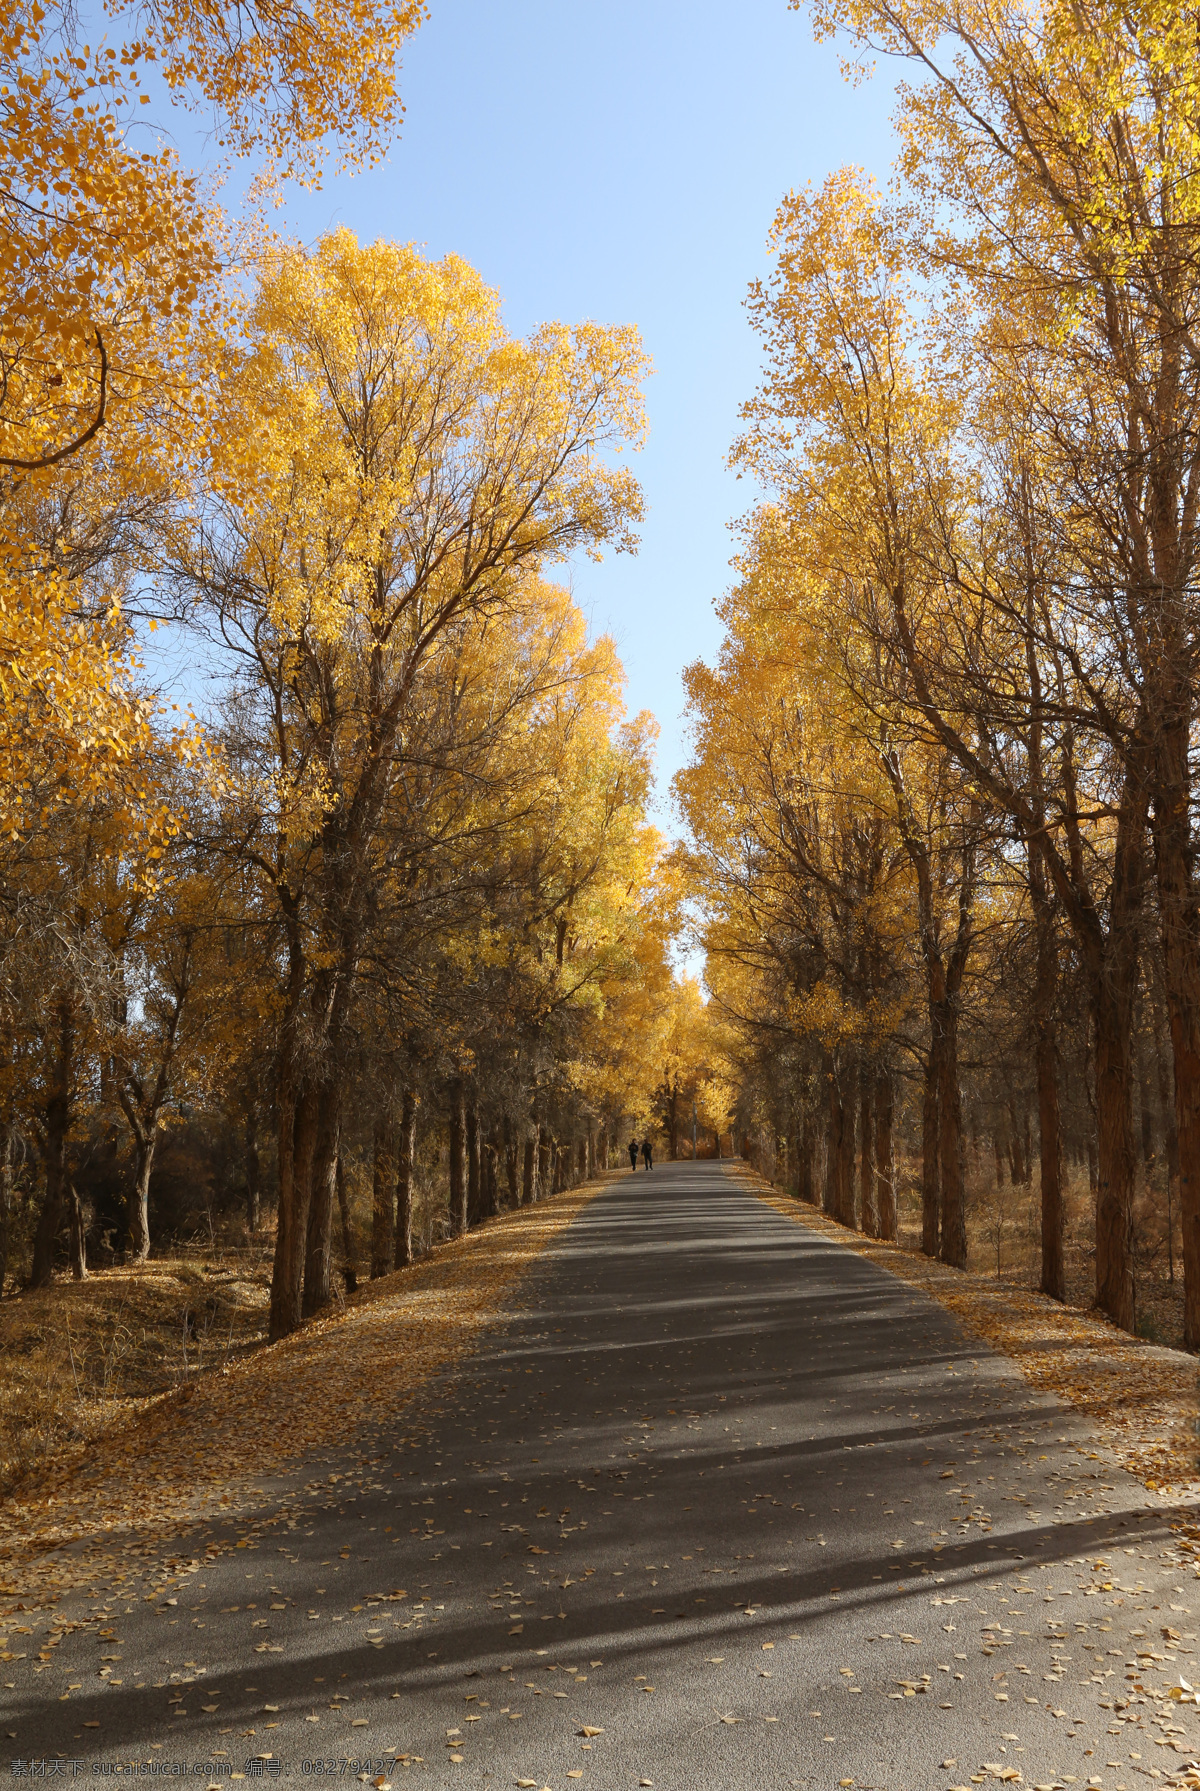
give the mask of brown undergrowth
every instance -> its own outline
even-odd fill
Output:
[[[977,1273],[956,1270],[903,1245],[873,1240],[832,1220],[821,1210],[779,1192],[745,1164],[728,1165],[769,1206],[867,1258],[937,1300],[992,1349],[1012,1359],[1028,1384],[1069,1403],[1088,1417],[1098,1437],[1150,1491],[1190,1501],[1200,1495],[1200,1465],[1197,1461],[1197,1364],[1195,1358],[1148,1344],[1117,1329],[1096,1312],[1057,1303],[1038,1293],[1018,1289]]]
[[[261,1252],[229,1252],[221,1259],[161,1259],[93,1273],[83,1282],[67,1281],[3,1300],[0,1311],[0,1495],[7,1495],[26,1478],[42,1472],[57,1476],[87,1445],[144,1411],[152,1401],[214,1368],[225,1365],[265,1342],[270,1270],[269,1256]]]
[[[158,1536],[245,1501],[258,1480],[321,1450],[347,1448],[384,1425],[394,1427],[397,1414],[425,1382],[466,1355],[484,1328],[498,1319],[523,1274],[613,1176],[613,1174],[503,1216],[436,1250],[413,1267],[371,1283],[336,1313],[314,1321],[278,1344],[234,1352],[165,1395],[121,1407],[115,1424],[97,1415],[94,1431],[43,1457],[0,1511],[0,1597],[39,1604],[105,1573],[129,1573],[135,1553],[150,1571]]]

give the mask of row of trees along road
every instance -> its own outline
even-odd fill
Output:
[[[47,1285],[66,1247],[77,1276],[100,1243],[139,1258],[150,1252],[152,1179],[164,1136],[186,1127],[244,1196],[252,1229],[267,1196],[278,1214],[269,1328],[278,1337],[330,1301],[336,1229],[347,1230],[348,1183],[370,1182],[372,1273],[410,1262],[419,1187],[445,1165],[439,1199],[449,1233],[596,1169],[622,1114],[637,1123],[656,1100],[656,1039],[669,1031],[678,878],[646,818],[653,722],[623,720],[621,666],[551,576],[572,555],[633,547],[641,494],[618,454],[641,440],[643,355],[631,329],[548,325],[521,341],[504,330],[497,297],[464,262],[336,232],[307,251],[254,235],[206,205],[171,155],[125,148],[139,67],[153,59],[177,99],[211,109],[223,144],[280,180],[316,171],[333,135],[347,162],[379,153],[397,119],[394,55],[422,9],[367,0],[347,16],[226,10],[137,8],[137,36],[117,51],[62,53],[62,18],[12,6],[3,14],[4,301],[0,459],[0,1270]],[[137,646],[160,626],[207,680],[204,725],[157,700]]]
[[[1063,1298],[1063,1159],[1093,1157],[1096,1302],[1119,1326],[1133,1327],[1138,1167],[1135,1098],[1153,1080],[1169,1159],[1168,1196],[1182,1225],[1186,1347],[1200,1348],[1200,923],[1194,862],[1200,264],[1198,52],[1190,18],[1169,4],[910,5],[904,0],[816,0],[817,26],[910,65],[899,117],[903,203],[889,204],[853,169],[783,203],[774,226],[775,271],[750,296],[767,363],[736,457],[773,495],[747,522],[738,585],[727,599],[721,664],[689,673],[697,755],[677,784],[706,897],[710,982],[729,1024],[743,1110],[770,1111],[806,1193],[819,1137],[830,1209],[886,1236],[895,1226],[892,1126],[898,1074],[917,1087],[924,1249],[965,1262],[963,1098],[1001,1151],[1017,1147],[1030,1061],[1040,1170],[1042,1289]]]

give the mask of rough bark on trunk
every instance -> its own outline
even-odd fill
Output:
[[[416,1102],[412,1090],[404,1090],[396,1143],[396,1208],[394,1238],[394,1267],[399,1268],[411,1266],[413,1259],[413,1190],[415,1150]]]
[[[1179,1167],[1179,1207],[1182,1230],[1184,1277],[1184,1348],[1200,1350],[1200,936],[1193,863],[1187,721],[1181,726],[1162,726],[1159,783],[1166,788],[1154,803],[1153,836],[1158,891],[1165,991],[1174,1073],[1174,1121]]]
[[[1140,1145],[1140,1155],[1148,1184],[1151,1169],[1155,1159],[1154,1135],[1149,1060],[1143,1015],[1140,1021],[1135,1022],[1136,1034],[1136,1080],[1139,1099]]]
[[[530,1206],[536,1198],[537,1142],[536,1137],[531,1134],[526,1137],[523,1144],[521,1191],[520,1199],[522,1206]]]
[[[891,1075],[885,1070],[877,1082],[875,1115],[876,1119],[875,1158],[877,1198],[878,1234],[881,1239],[896,1241],[898,1234],[893,1138],[894,1089]]]
[[[12,1211],[13,1169],[13,1130],[11,1117],[6,1114],[0,1118],[0,1297],[2,1297],[7,1277]]]
[[[941,1083],[940,1036],[933,1036],[925,1066],[922,1112],[922,1161],[921,1166],[922,1252],[931,1258],[937,1255],[940,1224],[940,1175],[938,1095]]]
[[[130,1123],[134,1146],[134,1178],[129,1193],[126,1211],[126,1252],[133,1261],[144,1261],[149,1257],[151,1240],[148,1211],[149,1191],[157,1140],[157,1127],[148,1130],[140,1121],[130,1119]]]
[[[347,1294],[357,1291],[358,1279],[356,1260],[353,1247],[343,1159],[339,1151],[335,1171],[336,1194],[340,1220],[343,1254],[343,1277]]]
[[[515,1209],[519,1202],[519,1190],[518,1149],[511,1121],[506,1115],[503,1125],[505,1169],[509,1209]]]
[[[394,1185],[396,1169],[393,1136],[393,1122],[390,1115],[382,1111],[376,1115],[373,1144],[372,1217],[370,1278],[381,1278],[392,1270],[395,1249],[394,1232]]]
[[[840,1224],[853,1227],[854,1222],[854,1132],[852,1111],[843,1096],[838,1073],[834,1069],[829,1078],[828,1176],[832,1177],[833,1216]]]
[[[838,1207],[838,1175],[839,1153],[835,1146],[832,1109],[836,1099],[832,1070],[828,1069],[826,1077],[826,1108],[824,1130],[824,1172],[822,1188],[822,1210],[828,1217],[835,1217]]]
[[[552,1181],[553,1166],[552,1141],[545,1127],[538,1126],[538,1141],[536,1190],[535,1197],[539,1200],[546,1197],[554,1192]]]
[[[86,1232],[82,1203],[73,1179],[68,1178],[66,1191],[69,1217],[69,1256],[71,1272],[74,1279],[80,1281],[87,1278],[86,1249]]]
[[[815,1139],[811,1108],[806,1101],[804,1108],[798,1147],[797,1176],[797,1192],[799,1199],[814,1205],[813,1174],[813,1162]]]
[[[872,1076],[865,1064],[860,1071],[860,1200],[861,1228],[866,1236],[873,1238],[879,1236],[874,1163],[874,1134],[872,1108]]]
[[[1062,1189],[1062,1161],[1057,1034],[1054,1012],[1058,975],[1053,909],[1049,899],[1040,847],[1036,844],[1029,853],[1029,873],[1035,920],[1035,974],[1034,999],[1035,1057],[1038,1102],[1041,1215],[1041,1292],[1056,1300],[1065,1301],[1064,1216]]]
[[[317,1092],[315,1147],[313,1152],[302,1308],[302,1317],[307,1319],[322,1311],[332,1300],[331,1268],[333,1208],[339,1192],[338,1186],[341,1122],[341,1091],[337,1081],[325,1081]]]
[[[466,1109],[465,1090],[461,1078],[455,1078],[450,1089],[449,1142],[449,1228],[451,1237],[463,1236],[468,1226],[468,1194],[466,1148]]]
[[[1154,1035],[1154,1054],[1160,1125],[1163,1133],[1167,1164],[1168,1260],[1170,1281],[1174,1281],[1175,1254],[1174,1243],[1174,1223],[1179,1212],[1180,1162],[1173,1093],[1173,1074],[1164,1049],[1164,1021],[1156,976],[1150,978]],[[1167,1050],[1171,1046],[1167,1037]]]
[[[469,1227],[477,1226],[484,1214],[481,1175],[481,1145],[478,1106],[473,1099],[466,1106],[467,1197],[467,1222]]]
[[[273,1266],[268,1335],[273,1342],[290,1333],[300,1323],[305,1250],[312,1165],[316,1142],[317,1092],[308,1087],[296,1096],[288,1079],[281,1077],[278,1125],[278,1167],[279,1189],[278,1229]]]
[[[45,1287],[52,1281],[55,1251],[67,1195],[66,1144],[70,1122],[75,1050],[74,1014],[69,997],[63,994],[58,1003],[58,1022],[52,1083],[45,1106],[45,1150],[46,1190],[35,1236],[30,1285],[35,1288]]]
[[[1029,1171],[1022,1140],[1022,1130],[1017,1111],[1015,1096],[1010,1092],[1008,1099],[1010,1179],[1014,1188],[1027,1185],[1029,1180]]]
[[[940,1253],[942,1261],[961,1269],[966,1268],[967,1248],[965,1217],[961,1100],[957,1058],[957,1007],[952,997],[946,1001],[939,1017],[943,1038],[939,1061],[938,1111],[941,1218]]]
[[[1098,1121],[1098,1185],[1096,1201],[1096,1304],[1120,1327],[1132,1332],[1135,1318],[1132,1258],[1133,1202],[1136,1168],[1132,1115],[1133,1066],[1130,1034],[1133,1010],[1133,977],[1136,967],[1136,953],[1131,964],[1113,964],[1110,976],[1102,977],[1093,997],[1096,1098]]]
[[[1133,1068],[1132,1033],[1140,951],[1139,926],[1145,883],[1144,833],[1147,809],[1145,793],[1130,769],[1118,814],[1109,900],[1108,938],[1092,942],[1087,961],[1091,978],[1097,1146],[1096,1243],[1096,1303],[1118,1326],[1131,1331],[1136,1321],[1132,1250],[1132,1218],[1136,1168],[1132,1119]]]
[[[489,1218],[497,1216],[499,1212],[499,1186],[498,1167],[499,1149],[495,1139],[488,1141],[484,1147],[481,1173],[483,1185],[482,1202],[483,1216]]]

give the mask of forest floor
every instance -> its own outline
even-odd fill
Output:
[[[373,1784],[539,1791],[776,1791],[959,1791],[995,1780],[1044,1791],[1200,1785],[1200,1715],[1189,1701],[1200,1576],[1180,1526],[1195,1508],[1184,1491],[1127,1470],[1140,1439],[1059,1390],[1074,1358],[1082,1375],[1126,1347],[1166,1366],[1164,1352],[1120,1341],[1083,1315],[1036,1320],[1052,1381],[1036,1372],[1035,1315],[1013,1321],[1007,1291],[857,1239],[727,1163],[672,1163],[509,1215],[443,1251],[396,1287],[195,1381],[92,1449],[79,1469],[0,1518],[11,1548],[0,1606],[0,1722],[18,1774],[197,1776],[212,1791],[237,1778],[334,1776]]]
[[[132,1420],[163,1396],[174,1393],[206,1372],[240,1359],[265,1343],[271,1256],[266,1245],[258,1249],[215,1249],[92,1271],[81,1283],[62,1278],[48,1288],[14,1295],[0,1302],[0,1358],[5,1363],[0,1385],[0,1496],[9,1493],[26,1476],[48,1470],[56,1479],[99,1438]]]
[[[991,1175],[977,1165],[968,1177],[968,1213],[969,1267],[973,1272],[1011,1288],[1037,1292],[1040,1282],[1040,1221],[1036,1180],[1029,1188],[996,1187]],[[1178,1247],[1172,1262],[1166,1245],[1162,1190],[1141,1189],[1141,1230],[1153,1246],[1138,1253],[1134,1268],[1137,1334],[1147,1341],[1175,1349],[1182,1349],[1184,1317],[1182,1264]],[[1084,1172],[1067,1167],[1064,1193],[1067,1223],[1064,1253],[1068,1304],[1086,1310],[1092,1305],[1095,1285],[1094,1196]],[[899,1241],[911,1251],[920,1252],[921,1224],[919,1195],[913,1192],[903,1201],[899,1218]],[[907,1185],[914,1190],[919,1183],[919,1162],[910,1158],[905,1164]]]

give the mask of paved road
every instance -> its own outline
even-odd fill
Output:
[[[428,1390],[375,1445],[266,1487],[243,1547],[206,1562],[203,1541],[231,1533],[215,1523],[180,1542],[186,1570],[147,1603],[106,1587],[57,1614],[60,1642],[35,1661],[42,1625],[11,1629],[3,1725],[17,1759],[77,1761],[89,1777],[119,1765],[183,1766],[198,1786],[228,1785],[230,1773],[353,1782],[360,1771],[399,1785],[722,1791],[847,1784],[916,1791],[1020,1774],[1025,1783],[1133,1787],[1183,1765],[1196,1743],[1197,1725],[1154,1694],[1189,1669],[1194,1591],[1151,1498],[1091,1445],[1074,1418],[1031,1392],[923,1295],[758,1201],[717,1164],[663,1165],[610,1185],[533,1269],[514,1313],[455,1376]]]

